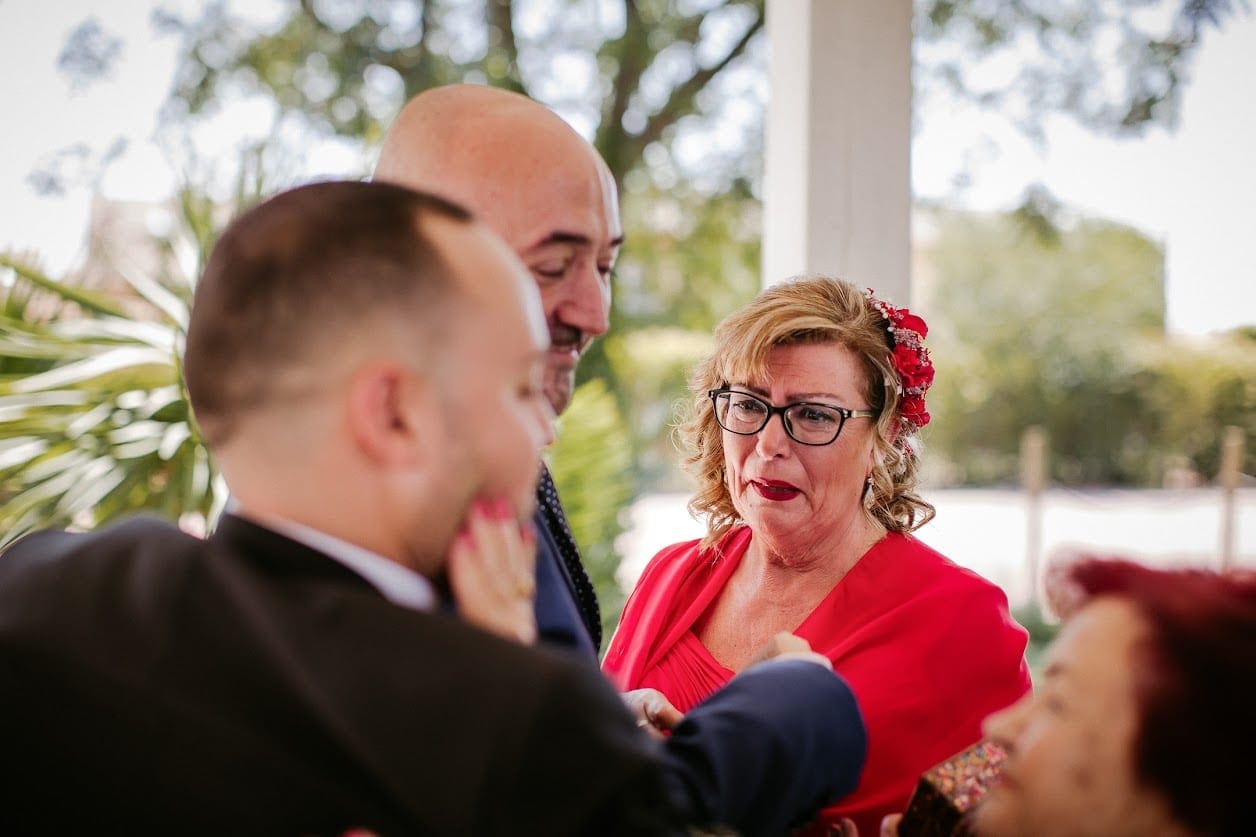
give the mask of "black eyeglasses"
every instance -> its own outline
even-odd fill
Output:
[[[846,420],[853,418],[876,417],[878,412],[871,410],[856,410],[813,402],[797,402],[782,407],[774,406],[759,397],[726,387],[709,391],[714,408],[716,420],[723,429],[738,435],[755,435],[765,427],[772,416],[779,414],[786,432],[790,438],[804,445],[821,446],[830,444],[838,438]]]

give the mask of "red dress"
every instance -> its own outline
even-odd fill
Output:
[[[874,545],[794,632],[830,658],[858,697],[868,733],[868,757],[857,791],[821,813],[821,824],[806,833],[822,834],[842,817],[853,818],[862,834],[878,835],[881,816],[903,810],[921,772],[980,739],[983,717],[1018,700],[1031,686],[1023,654],[1028,634],[1010,617],[1004,592],[978,575],[958,566],[910,535],[891,533]],[[684,713],[735,675],[713,658],[691,629],[716,598],[743,557],[752,537],[749,528],[741,527],[730,531],[713,549],[700,551],[695,540],[661,550],[646,568],[627,603],[602,666],[621,689],[656,688]]]

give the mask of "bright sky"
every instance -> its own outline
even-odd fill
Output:
[[[1222,31],[1208,30],[1186,94],[1181,123],[1175,135],[1158,130],[1137,141],[1102,141],[1062,118],[1051,122],[1045,159],[1021,140],[1001,133],[999,156],[986,160],[962,201],[975,208],[1004,208],[1013,204],[1029,180],[1038,179],[1073,210],[1132,224],[1166,245],[1169,325],[1175,333],[1200,334],[1256,322],[1256,257],[1250,242],[1256,222],[1256,14],[1228,19]],[[168,159],[151,141],[172,77],[175,39],[154,37],[149,22],[150,0],[0,0],[0,97],[6,115],[0,159],[0,248],[34,251],[54,275],[81,261],[92,189],[85,183],[60,196],[39,196],[26,177],[62,149],[84,142],[90,162],[99,160],[119,137],[127,140],[126,150],[109,166],[98,190],[108,198],[158,201],[170,193],[176,180]],[[999,129],[975,117],[928,120],[913,143],[914,188],[919,197],[947,195],[958,145]],[[55,64],[70,29],[94,13],[107,33],[125,36],[122,55],[110,77],[76,92]],[[334,153],[316,163],[318,173],[353,172],[360,162]],[[197,137],[199,145],[235,145],[231,127],[217,126]]]

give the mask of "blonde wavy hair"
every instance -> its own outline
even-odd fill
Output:
[[[716,420],[708,391],[734,383],[765,379],[769,351],[776,346],[804,344],[838,344],[855,353],[865,374],[865,393],[870,408],[876,411],[874,465],[864,513],[890,531],[909,533],[932,519],[936,510],[913,491],[918,483],[919,442],[898,416],[902,382],[890,359],[892,348],[886,321],[862,290],[850,282],[825,276],[801,276],[766,289],[744,307],[725,318],[715,330],[716,351],[697,365],[688,383],[692,396],[687,416],[677,430],[690,453],[683,462],[699,486],[688,506],[692,514],[708,518],[708,532],[701,545],[709,548],[734,527],[743,523],[736,511],[726,482],[722,430]]]

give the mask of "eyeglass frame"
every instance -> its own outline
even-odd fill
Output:
[[[880,413],[875,410],[857,410],[814,401],[800,401],[781,406],[777,406],[754,394],[737,390],[730,386],[709,390],[708,395],[711,401],[715,420],[722,429],[734,434],[744,436],[753,436],[763,431],[774,415],[780,416],[783,429],[791,440],[806,446],[819,447],[833,444],[839,438],[847,420],[854,418],[876,418]],[[796,437],[787,418],[786,412],[798,406],[813,406],[835,411],[841,418],[836,431],[831,439],[826,442],[807,442]],[[721,396],[738,394],[755,400],[764,405],[767,411],[761,425],[753,431],[745,432],[732,429],[724,425],[720,418],[720,412],[717,399]]]

